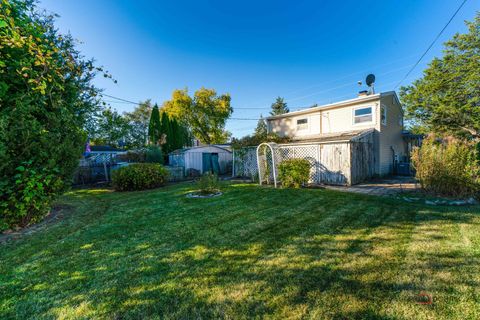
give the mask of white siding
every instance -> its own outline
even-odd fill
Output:
[[[220,172],[225,173],[229,162],[232,162],[232,153],[227,150],[213,146],[207,146],[203,147],[193,148],[185,151],[183,155],[184,157],[185,170],[192,168],[199,171],[201,173],[203,173],[203,153],[218,153],[219,159]]]

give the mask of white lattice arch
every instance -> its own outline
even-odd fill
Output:
[[[261,147],[265,147],[269,149],[271,152],[271,165],[274,184],[275,188],[277,187],[277,168],[276,170],[277,163],[277,159],[278,151],[277,153],[278,146],[276,143],[272,142],[267,142],[269,143],[262,143],[258,146],[256,151],[257,161],[259,180],[259,184],[262,185],[264,172],[262,172],[261,157],[260,153]],[[267,153],[265,153],[265,158],[266,164],[268,167],[268,160],[266,156]]]

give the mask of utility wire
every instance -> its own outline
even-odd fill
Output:
[[[457,9],[446,24],[437,35],[435,38],[426,50],[418,60],[413,66],[407,73],[403,79],[394,87],[394,90],[405,80],[418,65],[428,52],[433,46],[440,37],[457,14],[466,2],[468,0],[464,0]]]

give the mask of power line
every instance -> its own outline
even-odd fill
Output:
[[[433,41],[422,55],[409,71],[407,73],[405,76],[394,88],[395,89],[408,77],[415,68],[421,61],[443,33],[454,18],[466,2],[468,0],[464,0],[457,9],[446,24],[437,35]]]
[[[140,103],[136,102],[135,102],[121,98],[110,95],[103,93],[100,94],[103,96],[105,96],[111,98],[128,103],[137,105]]]

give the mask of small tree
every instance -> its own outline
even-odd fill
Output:
[[[272,116],[284,114],[289,112],[289,109],[286,102],[284,102],[284,99],[280,97],[277,97],[276,101],[271,105],[271,109],[270,115],[272,115]]]
[[[264,138],[266,137],[268,133],[266,121],[263,119],[262,115],[261,115],[256,127],[254,135],[260,139]]]
[[[155,104],[152,110],[148,129],[148,135],[150,144],[157,145],[160,143],[162,131],[161,133],[161,126],[159,109],[157,104]]]

